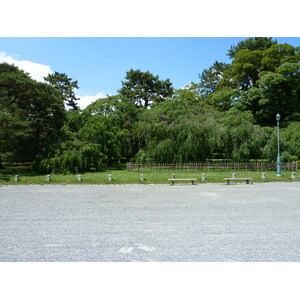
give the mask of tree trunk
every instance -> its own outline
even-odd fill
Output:
[[[111,167],[113,165],[114,159],[108,158],[107,161],[108,166]]]

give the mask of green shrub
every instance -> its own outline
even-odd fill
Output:
[[[41,162],[37,164],[36,168],[39,172],[44,173],[55,173],[59,174],[74,173],[89,171],[92,169],[99,171],[102,169],[102,161],[106,158],[104,154],[100,152],[100,146],[95,144],[86,144],[82,143],[78,144],[72,144],[68,141],[68,146],[74,149],[65,149],[67,145],[63,145],[56,153],[53,157],[48,158],[41,160]]]

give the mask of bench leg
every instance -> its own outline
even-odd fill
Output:
[[[249,184],[249,180],[246,180],[246,184]]]
[[[174,185],[174,181],[171,181],[171,185]]]
[[[228,186],[230,184],[230,180],[229,180],[226,181]]]
[[[192,185],[194,185],[194,181],[190,181],[192,182]]]

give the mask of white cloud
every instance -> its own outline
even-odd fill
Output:
[[[75,96],[80,98],[80,100],[78,102],[78,107],[79,105],[80,109],[85,109],[88,105],[97,100],[101,98],[105,98],[107,97],[107,93],[102,92],[100,92],[95,95],[96,96],[83,96],[77,95]]]
[[[7,55],[3,52],[0,52],[0,63],[7,62],[5,63],[13,64],[24,71],[29,73],[32,79],[34,79],[40,82],[45,82],[43,78],[53,73],[53,72],[49,66],[33,62],[26,60],[19,60],[11,57]],[[99,92],[94,96],[83,96],[77,95],[75,96],[81,98],[78,102],[79,107],[82,109],[86,108],[87,106],[96,100],[100,98],[106,98],[107,94],[107,93],[103,92]],[[77,93],[80,94],[80,92],[78,89]]]
[[[44,82],[43,78],[47,76],[48,74],[52,74],[53,72],[49,66],[37,63],[32,62],[27,60],[18,60],[6,55],[4,52],[0,52],[0,63],[7,62],[5,63],[13,64],[24,71],[29,73],[32,79],[34,79],[40,82]]]

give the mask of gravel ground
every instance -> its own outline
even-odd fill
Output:
[[[58,262],[70,261],[113,262],[151,261],[178,262],[221,262],[225,261],[258,262],[300,262],[300,182],[288,182],[286,183],[257,183],[248,185],[240,183],[230,185],[222,184],[199,184],[194,186],[187,184],[171,186],[166,185],[36,185],[0,186],[0,262],[24,261],[31,262],[37,261]]]

